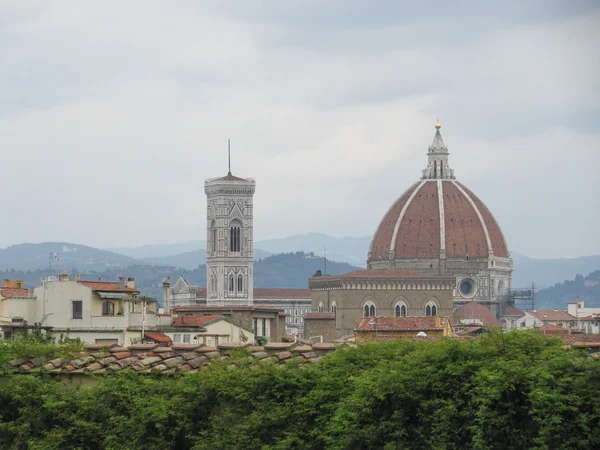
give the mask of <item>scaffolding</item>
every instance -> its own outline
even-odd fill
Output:
[[[508,304],[524,311],[531,310],[535,310],[535,285],[533,282],[530,288],[515,288],[511,289],[509,293]]]

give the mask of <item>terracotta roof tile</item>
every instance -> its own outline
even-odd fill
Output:
[[[224,319],[222,315],[197,316],[180,316],[173,320],[172,326],[177,327],[195,327],[215,321],[219,320]]]
[[[524,312],[518,308],[512,306],[506,305],[505,305],[502,310],[502,315],[505,316],[516,316],[521,317],[525,315],[525,312]]]
[[[3,287],[4,288],[0,288],[0,296],[5,297],[3,298],[14,297],[33,297],[28,289],[9,288]]]
[[[419,317],[368,317],[362,318],[355,331],[417,331],[438,330],[442,330],[445,322],[449,319],[447,317],[431,316],[423,316]],[[440,326],[436,325],[437,319],[440,319]],[[370,324],[368,323],[375,320],[375,324]]]
[[[168,336],[162,333],[145,333],[145,337],[146,339],[150,339],[156,342],[161,343],[167,343],[167,344],[172,342],[172,339]]]
[[[455,311],[455,317],[463,320],[470,319],[478,319],[485,327],[494,327],[501,326],[495,315],[491,310],[475,301],[472,301],[463,305]]]
[[[533,316],[542,321],[575,321],[576,319],[575,317],[562,310],[528,310],[527,313]]]
[[[136,289],[128,288],[127,287],[121,288],[119,282],[113,282],[91,281],[85,281],[79,280],[78,283],[88,287],[94,291],[103,292],[116,292],[135,293],[140,292]]]
[[[335,319],[335,315],[334,313],[324,312],[310,312],[304,314],[304,319],[331,319]]]
[[[269,298],[311,298],[311,293],[310,289],[281,288],[254,288],[254,299]]]
[[[417,272],[405,270],[356,270],[339,276],[342,278],[386,278],[409,277],[420,277],[424,276],[417,273]]]

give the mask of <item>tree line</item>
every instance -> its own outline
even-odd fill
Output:
[[[600,449],[600,363],[584,351],[564,349],[561,341],[548,339],[532,331],[506,333],[491,333],[473,341],[442,340],[438,342],[397,341],[340,348],[316,364],[301,367],[257,365],[241,351],[237,367],[233,368],[230,361],[216,361],[209,369],[193,374],[169,377],[128,373],[97,378],[93,385],[77,388],[65,386],[50,375],[5,375],[0,384],[0,448],[7,449],[233,449],[549,449]]]

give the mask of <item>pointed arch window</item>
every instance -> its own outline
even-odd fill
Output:
[[[430,301],[427,305],[425,311],[425,315],[428,316],[436,316],[437,314],[437,306],[434,301]]]
[[[394,315],[397,317],[406,317],[407,315],[407,308],[405,303],[403,302],[397,302],[394,309]]]
[[[229,292],[231,292],[231,294],[234,290],[234,279],[233,275],[230,275],[229,278]]]
[[[211,251],[216,253],[217,249],[217,235],[216,222],[213,218],[211,225]]]
[[[320,313],[324,312],[324,306],[322,302],[320,302],[318,306],[318,312]]]
[[[230,228],[230,252],[241,252],[241,228],[239,224],[235,222]]]
[[[331,311],[335,316],[337,312],[337,305],[335,301],[333,303],[332,301],[331,307]]]
[[[375,305],[372,301],[368,300],[364,305],[363,310],[363,316],[366,317],[375,317],[376,315],[376,309]]]
[[[240,275],[238,277],[238,286],[237,288],[239,293],[242,293],[243,291],[243,277],[244,276]]]

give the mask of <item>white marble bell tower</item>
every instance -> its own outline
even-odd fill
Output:
[[[253,305],[253,197],[255,190],[255,179],[235,177],[230,171],[223,177],[205,180],[205,191],[207,199],[207,305],[217,306],[240,305]]]

